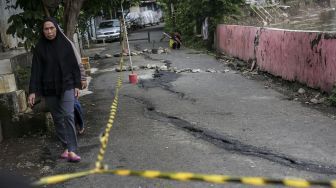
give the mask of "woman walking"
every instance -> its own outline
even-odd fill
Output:
[[[55,19],[51,18],[48,18],[43,21],[43,29],[41,37],[34,50],[33,56],[29,92],[30,94],[28,100],[29,104],[33,106],[35,102],[35,96],[38,95],[45,97],[46,104],[52,115],[54,122],[56,131],[56,135],[61,142],[64,148],[64,151],[61,155],[62,158],[66,159],[70,162],[78,162],[82,159],[75,152],[77,148],[77,138],[74,120],[74,100],[79,94],[79,88],[81,88],[81,75],[79,65],[78,54],[75,50],[72,44],[61,31]]]

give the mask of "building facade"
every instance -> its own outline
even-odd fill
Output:
[[[1,42],[0,40],[1,46],[0,52],[4,48],[14,48],[18,47],[19,42],[22,41],[22,40],[15,36],[14,37],[11,35],[6,34],[6,32],[10,24],[8,22],[8,18],[9,20],[10,16],[21,12],[21,10],[17,9],[17,10],[9,8],[6,7],[11,4],[15,4],[16,0],[4,0],[0,0],[0,36]],[[10,1],[9,2],[8,5],[6,1]]]

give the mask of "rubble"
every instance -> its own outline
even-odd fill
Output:
[[[173,72],[177,72],[178,68],[177,70],[177,67],[174,67],[169,69],[171,70],[169,71]]]
[[[177,70],[177,73],[187,72],[191,72],[193,70],[189,68],[185,68],[187,69],[183,69]]]
[[[304,94],[306,91],[302,88],[301,87],[298,91],[299,94]]]
[[[167,71],[168,69],[168,67],[164,65],[160,67],[160,70],[163,71]]]
[[[172,51],[168,48],[165,48],[164,51],[164,53],[170,53]]]
[[[192,69],[192,71],[190,72],[195,73],[200,73],[202,71],[199,69]]]
[[[121,69],[119,66],[116,68],[116,72],[121,72],[129,70],[128,69],[128,67],[124,66],[123,65]]]
[[[131,52],[132,57],[133,56],[137,56],[139,54],[135,52]]]
[[[138,66],[128,66],[127,70],[130,71],[132,71],[133,68],[133,71],[136,71],[140,69]]]
[[[313,97],[315,98],[313,98],[309,101],[315,104],[320,104],[325,102],[326,98],[325,97],[321,98],[320,99],[321,94],[319,92],[318,94]]]
[[[314,98],[309,101],[315,104],[318,104],[319,102],[319,100],[315,98]]]
[[[51,167],[49,166],[44,166],[40,171],[41,174],[46,174],[50,172],[51,171]]]
[[[150,65],[152,64],[147,64],[146,68],[149,69],[151,69],[155,66]]]
[[[94,58],[95,60],[100,59],[101,59],[101,58],[100,54],[96,53],[94,56]]]
[[[120,57],[122,55],[119,53],[117,53],[112,56],[116,57]]]
[[[324,97],[319,99],[319,103],[324,103],[326,100],[326,98]]]
[[[158,54],[161,54],[165,52],[163,49],[159,49],[158,52]]]
[[[213,69],[207,69],[206,72],[212,73],[216,73],[217,71]]]

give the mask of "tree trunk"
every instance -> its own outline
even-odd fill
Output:
[[[64,17],[63,15],[64,21],[64,32],[67,37],[71,40],[73,41],[73,36],[76,30],[76,27],[78,22],[78,18],[80,11],[81,8],[85,0],[66,0],[65,2],[64,13]]]
[[[46,17],[50,17],[50,13],[45,3],[45,1],[42,1],[43,5],[43,7],[44,13]]]
[[[44,10],[45,14],[47,17],[54,16],[55,12],[62,1],[63,0],[42,0]]]

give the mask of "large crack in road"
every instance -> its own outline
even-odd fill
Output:
[[[275,152],[267,149],[263,147],[258,147],[244,143],[236,139],[232,138],[232,136],[223,134],[224,133],[219,134],[213,131],[202,128],[191,123],[178,117],[173,116],[160,112],[156,111],[154,105],[148,101],[144,99],[127,95],[122,95],[125,97],[130,98],[145,106],[144,114],[146,118],[156,120],[162,122],[169,123],[182,130],[191,134],[199,139],[201,139],[213,144],[218,147],[227,151],[238,154],[257,157],[286,166],[305,171],[318,173],[332,175],[336,174],[336,165],[331,165],[323,164],[318,162],[303,160],[284,154]]]
[[[174,90],[173,87],[170,83],[176,80],[181,76],[173,72],[163,71],[156,71],[155,75],[154,73],[154,78],[150,80],[141,80],[139,81],[139,85],[140,87],[145,89],[154,88],[158,87],[163,89],[164,90],[177,95],[180,98],[184,100],[187,100],[193,103],[197,102],[196,101],[196,99],[188,97],[187,97],[185,93],[177,91]]]

